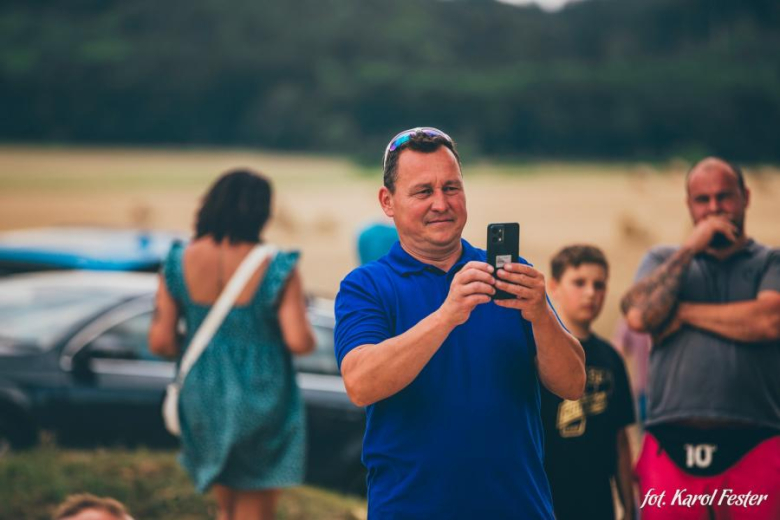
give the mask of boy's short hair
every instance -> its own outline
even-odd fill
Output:
[[[585,245],[579,244],[564,247],[551,259],[551,267],[552,277],[557,281],[559,281],[567,268],[572,267],[576,268],[583,264],[596,264],[602,266],[608,275],[609,269],[609,265],[603,252],[597,247],[590,245]]]
[[[88,510],[93,509],[103,511],[110,514],[120,520],[132,520],[125,507],[118,501],[112,498],[105,497],[105,498],[86,493],[69,495],[62,504],[59,505],[53,517],[53,520],[66,520]]]

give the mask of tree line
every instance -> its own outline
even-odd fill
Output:
[[[780,117],[780,4],[770,0],[587,0],[553,14],[488,1],[386,0],[232,0],[151,1],[75,0],[67,2],[6,0],[0,7],[0,141],[245,146],[344,153],[373,158],[395,131],[423,123],[448,130],[470,154],[591,158],[660,158],[718,153],[736,160],[771,161],[780,159],[776,136]]]

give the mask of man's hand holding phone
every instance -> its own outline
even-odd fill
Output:
[[[443,314],[444,319],[454,327],[467,321],[473,309],[479,304],[488,303],[495,292],[493,272],[494,270],[492,266],[484,262],[470,261],[453,278],[447,298],[439,309]]]
[[[521,311],[523,318],[533,323],[549,313],[546,296],[546,285],[544,276],[541,272],[526,264],[508,263],[496,272],[496,278],[495,287],[516,296],[512,299],[494,300],[495,304],[502,307],[516,309]]]

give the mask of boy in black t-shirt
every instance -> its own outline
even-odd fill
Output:
[[[614,478],[624,513],[623,519],[634,519],[635,505],[631,455],[626,428],[635,421],[632,396],[623,360],[612,346],[591,331],[591,325],[601,311],[606,292],[608,265],[604,255],[597,247],[582,245],[565,247],[552,260],[549,288],[561,318],[571,333],[580,340],[585,351],[587,379],[585,394],[577,401],[562,400],[542,387],[542,417],[545,428],[545,465],[552,491],[554,509],[557,520],[578,519],[610,520],[615,518],[610,480]]]

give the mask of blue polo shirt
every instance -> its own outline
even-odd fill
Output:
[[[367,407],[367,420],[362,459],[368,470],[368,515],[372,520],[441,519],[553,519],[551,496],[543,465],[543,429],[540,417],[539,385],[534,359],[536,352],[530,325],[517,310],[501,308],[491,302],[476,307],[467,322],[455,328],[413,382],[397,394]],[[336,303],[335,353],[339,364],[354,347],[378,343],[402,333],[439,308],[447,296],[453,277],[468,261],[486,261],[486,253],[462,239],[463,251],[460,260],[447,272],[414,259],[396,242],[388,255],[354,270],[342,281]]]

